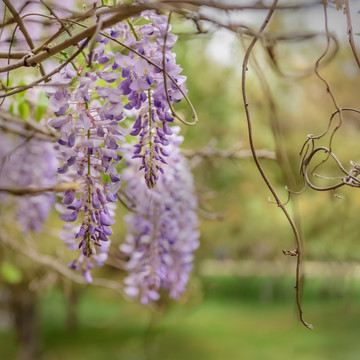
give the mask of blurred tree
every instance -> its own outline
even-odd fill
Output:
[[[263,2],[245,4],[202,1],[93,1],[84,5],[68,0],[60,4],[53,1],[3,1],[1,34],[0,185],[3,234],[0,238],[4,251],[2,273],[9,290],[16,328],[21,344],[20,357],[36,358],[36,291],[29,289],[38,272],[44,275],[48,268],[78,283],[89,282],[114,289],[127,298],[137,298],[144,304],[156,302],[165,291],[177,300],[184,291],[192,267],[193,253],[198,246],[198,214],[213,221],[203,220],[201,230],[205,240],[199,258],[235,259],[249,257],[258,261],[277,258],[279,249],[296,260],[296,298],[300,320],[311,329],[302,317],[300,284],[302,275],[303,233],[309,238],[307,245],[309,258],[325,260],[337,258],[356,260],[357,219],[355,213],[358,195],[349,195],[349,188],[360,188],[360,166],[353,150],[356,146],[360,110],[355,109],[360,64],[352,24],[353,11],[348,1]],[[82,271],[82,277],[63,266],[72,259],[54,244],[46,243],[60,224],[53,214],[42,229],[53,205],[65,223],[59,236],[71,251],[77,251],[77,258],[69,263],[70,269]],[[330,29],[342,18],[343,33],[348,35],[349,46],[342,48],[343,44]],[[69,292],[69,327],[74,327],[76,292]],[[93,266],[102,266],[106,260],[115,268],[121,268],[119,275],[107,270],[93,270],[104,278],[91,276]],[[14,253],[37,263],[40,270],[30,271],[28,263],[14,259]],[[125,238],[118,251],[120,241],[110,248],[110,235]],[[28,241],[27,232],[40,232],[36,242]],[[289,245],[288,224],[293,233],[295,244]],[[308,27],[320,19],[323,24],[317,29]],[[294,199],[303,185],[307,188],[299,199]],[[178,63],[187,70],[188,90],[182,70]],[[179,132],[185,135],[184,150],[179,149],[182,139]],[[273,213],[274,202],[284,213]],[[347,244],[336,241],[347,233]],[[229,57],[219,56],[223,49],[230,51]],[[125,227],[114,220],[123,215]],[[310,189],[319,191],[317,203]],[[54,195],[62,193],[62,201],[57,202]],[[300,176],[296,175],[300,151]],[[261,201],[271,191],[269,203]],[[115,211],[115,203],[122,203],[124,207]],[[334,217],[342,220],[345,225],[333,222]],[[213,219],[227,219],[221,225]],[[16,221],[21,231],[12,229]],[[328,246],[329,235],[335,246]],[[267,187],[258,181],[260,174]],[[172,123],[181,123],[181,130]],[[190,170],[196,175],[194,183]]]

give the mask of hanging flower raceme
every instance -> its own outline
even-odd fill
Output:
[[[120,186],[120,178],[116,168],[122,157],[119,153],[119,143],[125,143],[124,131],[118,125],[124,118],[122,111],[123,109],[121,97],[116,94],[117,90],[106,87],[101,87],[96,95],[94,94],[95,82],[99,79],[108,79],[105,75],[107,71],[85,72],[83,76],[79,76],[69,65],[63,69],[53,81],[63,86],[55,86],[48,90],[49,106],[59,116],[49,121],[49,125],[58,130],[61,136],[56,147],[61,166],[57,169],[63,180],[75,182],[81,187],[79,191],[66,191],[63,195],[62,205],[56,207],[62,212],[61,219],[74,225],[66,225],[61,235],[62,239],[70,250],[81,249],[81,253],[78,259],[69,265],[75,269],[81,268],[87,281],[91,281],[89,270],[94,266],[90,259],[94,258],[96,265],[102,265],[105,260],[109,240],[108,236],[112,234],[110,227],[115,221],[109,204],[117,200],[116,194]],[[73,79],[77,84],[71,92],[70,83]],[[103,99],[102,103],[93,98],[98,95]],[[80,218],[81,226],[75,223]],[[96,256],[98,247],[101,256]],[[103,181],[105,176],[108,181]]]
[[[116,194],[120,186],[120,177],[117,171],[117,166],[122,158],[119,153],[121,144],[126,144],[125,131],[119,124],[128,116],[136,118],[129,135],[138,137],[139,141],[134,147],[133,157],[141,159],[138,170],[144,170],[146,183],[149,188],[154,187],[159,177],[159,173],[164,173],[167,162],[169,140],[172,130],[167,123],[173,122],[168,101],[177,102],[183,97],[178,87],[182,87],[185,80],[184,76],[179,75],[182,70],[175,62],[175,56],[171,51],[177,37],[168,33],[167,17],[152,11],[145,11],[140,16],[151,22],[141,26],[133,25],[134,19],[116,24],[113,28],[104,30],[108,37],[99,34],[91,55],[95,71],[85,71],[81,68],[75,69],[74,64],[69,64],[52,78],[53,87],[48,87],[49,106],[58,116],[50,120],[49,125],[59,131],[61,136],[57,145],[58,158],[61,163],[58,172],[62,177],[62,181],[74,181],[80,185],[80,191],[67,191],[63,196],[62,205],[58,205],[62,219],[68,223],[61,236],[70,249],[81,248],[80,258],[71,263],[71,267],[82,269],[87,280],[91,279],[89,271],[93,264],[90,258],[94,259],[96,263],[103,263],[105,257],[103,253],[99,262],[95,257],[97,248],[104,253],[114,220],[108,204],[117,200]],[[166,71],[172,76],[177,85],[172,84],[165,89],[162,69],[164,53]],[[119,38],[126,46],[114,54],[108,45],[111,40]],[[167,43],[164,49],[164,38],[167,33]]]
[[[140,159],[131,159],[131,155],[127,156],[128,167],[123,173],[123,179],[127,181],[126,192],[136,205],[136,211],[125,216],[124,220],[128,228],[125,243],[121,245],[121,249],[129,259],[126,268],[130,275],[125,280],[127,295],[134,298],[139,297],[142,303],[146,304],[159,298],[159,290],[163,289],[169,292],[170,297],[177,299],[184,291],[192,267],[193,253],[199,244],[198,220],[196,212],[197,202],[194,192],[193,179],[186,160],[181,155],[178,147],[182,141],[182,137],[178,136],[179,128],[173,126],[173,134],[169,138],[169,153],[167,170],[159,180],[154,188],[150,189],[137,169]]]
[[[56,175],[57,162],[53,144],[49,142],[43,141],[39,144],[40,140],[34,139],[27,140],[4,133],[0,135],[0,184],[6,186],[16,186],[24,188],[47,188],[55,185],[56,181],[55,175]],[[55,201],[54,195],[50,192],[45,192],[40,194],[19,196],[15,198],[16,208],[15,215],[21,230],[25,233],[29,231],[40,232],[43,223],[47,218],[50,211]],[[8,195],[2,195],[2,202],[10,199]],[[8,199],[3,198],[4,196]]]
[[[182,70],[176,63],[174,54],[171,50],[178,37],[168,32],[170,28],[167,23],[167,16],[159,15],[154,11],[145,11],[140,16],[152,22],[140,26],[132,25],[131,19],[128,26],[121,24],[113,34],[124,37],[124,44],[132,50],[126,55],[118,52],[114,57],[113,69],[121,69],[123,80],[118,87],[122,94],[127,98],[128,102],[125,106],[125,110],[130,110],[137,114],[135,123],[133,125],[131,135],[135,136],[139,135],[139,142],[134,147],[134,158],[141,158],[140,170],[144,170],[146,183],[149,188],[155,185],[159,177],[159,173],[164,173],[164,167],[167,163],[166,159],[169,153],[165,148],[169,143],[168,137],[173,133],[169,125],[173,120],[168,100],[173,103],[179,102],[183,96],[179,88],[186,93],[185,84],[186,76],[179,75]],[[166,89],[164,84],[163,65],[163,56],[165,56],[165,68],[168,74],[172,76],[175,84],[168,78]],[[164,40],[167,36],[166,46],[164,48]]]

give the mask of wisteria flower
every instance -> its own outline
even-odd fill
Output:
[[[124,244],[119,247],[129,258],[126,268],[129,274],[125,281],[127,295],[133,298],[139,298],[143,304],[158,300],[160,289],[167,290],[172,298],[178,299],[180,294],[184,292],[192,266],[193,252],[199,245],[198,219],[196,214],[197,202],[194,192],[193,180],[187,162],[181,155],[178,147],[182,141],[182,137],[178,136],[179,128],[173,127],[174,134],[169,137],[169,146],[168,167],[166,172],[159,180],[154,188],[149,189],[146,183],[137,170],[139,159],[132,159],[127,155],[128,168],[123,172],[123,179],[127,181],[126,192],[137,206],[137,212],[126,215],[124,219],[127,224],[127,233]]]

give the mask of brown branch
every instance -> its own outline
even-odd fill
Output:
[[[40,44],[32,51],[35,55],[36,54],[43,50],[48,51],[50,47],[51,46],[47,46],[52,42],[58,37],[65,31],[65,28],[61,27],[60,28],[57,32],[56,32],[46,39]],[[41,14],[36,14],[36,15],[49,18],[52,19],[50,18],[52,17]]]
[[[293,41],[295,42],[308,40],[320,36],[330,37],[334,43],[333,51],[322,61],[322,66],[324,66],[331,62],[336,55],[339,49],[339,44],[335,35],[328,33],[317,32],[313,33],[293,33],[281,34],[267,33],[261,34],[260,41],[267,54],[274,71],[279,75],[285,78],[292,79],[299,79],[304,78],[310,75],[314,72],[314,67],[312,66],[303,70],[299,73],[289,74],[285,73],[280,67],[278,63],[275,50],[278,41],[288,42]],[[256,35],[256,31],[252,29],[248,26],[243,24],[237,24],[221,22],[218,20],[213,19],[203,14],[197,14],[198,20],[209,22],[219,27],[225,28],[239,35],[245,35],[252,38]],[[193,20],[189,15],[189,19]]]
[[[69,190],[77,190],[81,189],[79,184],[72,182],[74,183],[60,183],[54,186],[41,188],[23,187],[12,187],[0,186],[0,192],[5,192],[16,196],[33,195],[37,195],[46,192],[63,192]]]
[[[357,177],[360,173],[360,169],[359,165],[352,161],[349,162],[353,167],[350,172],[346,170],[340,161],[332,151],[328,148],[321,146],[317,148],[314,148],[306,158],[302,162],[302,174],[308,186],[314,190],[319,191],[327,191],[336,189],[345,185],[358,188],[360,187],[360,181]],[[331,156],[336,163],[338,167],[346,176],[341,178],[341,182],[327,187],[319,187],[314,185],[310,180],[308,174],[308,168],[311,161],[314,155],[320,151],[322,151]],[[330,178],[326,177],[327,180],[334,180],[338,178]],[[312,174],[315,177],[314,171],[313,169]],[[316,168],[320,167],[317,164]]]
[[[313,190],[324,191],[333,189],[333,186],[326,188],[318,188],[310,182],[307,173],[307,167],[317,149],[315,149],[315,141],[325,136],[329,131],[335,115],[338,115],[339,121],[335,126],[330,135],[328,146],[327,156],[315,166],[312,172],[314,175],[314,172],[332,157],[335,159],[332,150],[332,144],[334,136],[343,123],[343,116],[342,114],[344,110],[354,111],[358,111],[350,108],[340,108],[338,105],[334,95],[326,79],[320,74],[319,69],[320,62],[321,62],[329,51],[330,37],[328,26],[328,20],[326,4],[324,1],[323,7],[325,24],[325,28],[327,36],[327,46],[323,53],[315,63],[315,72],[318,78],[323,82],[336,110],[331,116],[326,130],[321,134],[317,136],[312,135],[308,135],[308,138],[302,147],[300,154],[302,156],[300,164],[300,173],[303,175],[306,182]],[[335,188],[345,185],[342,183],[335,185]],[[355,180],[353,178],[350,183]],[[308,154],[310,150],[310,156]]]
[[[3,231],[0,236],[0,241],[14,250],[18,253],[27,257],[38,263],[54,270],[66,278],[67,278],[76,283],[85,285],[89,284],[84,278],[62,264],[56,258],[38,253],[34,248],[28,246],[24,246],[20,243],[16,241],[13,237],[10,239],[4,236]],[[92,285],[98,286],[111,289],[124,296],[126,296],[120,283],[117,281],[110,280],[102,278],[94,278],[91,284]]]
[[[44,126],[30,118],[27,118],[25,121],[12,115],[7,112],[0,110],[0,120],[20,126],[24,131],[32,131],[42,135],[43,137],[44,138],[50,141],[57,139],[56,133],[51,130],[51,129]]]
[[[260,83],[264,97],[268,103],[269,111],[269,117],[270,127],[273,133],[275,144],[276,158],[282,172],[284,180],[288,185],[284,187],[288,192],[288,200],[283,204],[286,205],[290,200],[292,192],[287,189],[289,188],[296,189],[296,180],[292,170],[289,158],[286,151],[284,140],[284,136],[281,125],[280,119],[278,114],[277,105],[269,84],[263,71],[254,54],[250,59],[254,65],[254,69]],[[301,233],[301,216],[299,206],[295,196],[291,203],[293,212],[294,221]],[[246,49],[244,41],[242,41],[245,51]],[[259,158],[259,151],[256,152]]]
[[[350,7],[349,2],[348,0],[344,0],[344,10],[346,15],[347,21],[347,29],[349,41],[353,54],[359,68],[360,68],[360,59],[358,54],[356,50],[355,42],[354,42],[352,26],[351,22]]]
[[[318,140],[322,138],[330,131],[331,125],[335,116],[341,112],[349,111],[354,112],[360,114],[360,110],[353,108],[340,108],[334,112],[331,116],[329,120],[327,128],[324,132],[319,135],[315,135],[309,134],[307,139],[303,145],[300,152],[301,159],[300,164],[300,173],[304,178],[308,184],[312,189],[321,191],[323,190],[318,189],[314,186],[312,186],[311,182],[305,176],[306,172],[312,157],[312,155],[315,151],[315,140]],[[326,159],[319,163],[314,169],[312,173],[331,157],[333,154],[329,146],[328,152],[327,150],[328,155]],[[339,164],[340,162],[335,158],[333,159]],[[342,171],[344,171],[342,166]]]
[[[287,219],[292,229],[297,245],[298,257],[297,255],[296,278],[295,289],[297,306],[300,320],[307,328],[312,329],[312,325],[307,323],[303,318],[303,313],[301,305],[299,284],[300,282],[301,249],[301,238],[296,225],[280,199],[272,184],[270,182],[265,173],[257,156],[253,138],[252,129],[251,116],[250,118],[249,105],[246,93],[246,75],[249,58],[254,47],[267,25],[276,8],[278,0],[274,0],[265,20],[246,51],[242,67],[242,94],[248,129],[248,134],[250,146],[256,166],[264,181],[275,199],[277,204],[281,208]]]
[[[223,4],[220,2],[195,0],[191,1],[183,1],[163,0],[158,2],[152,3],[132,5],[121,5],[105,9],[103,8],[96,12],[92,10],[79,17],[85,19],[96,14],[114,14],[103,21],[100,30],[107,28],[131,16],[136,15],[145,10],[149,9],[175,11],[182,14],[186,11],[194,11],[194,7],[207,6],[228,11],[246,9],[269,9],[269,7],[259,2],[254,5],[244,6]],[[95,24],[82,32],[52,47],[33,56],[25,57],[19,61],[8,66],[0,68],[0,72],[7,72],[25,66],[35,66],[45,60],[59,52],[77,44],[86,38],[92,37],[97,30],[98,24]],[[289,5],[279,6],[278,9],[291,10],[310,7],[318,5],[323,2],[319,0],[312,3],[306,4]],[[191,5],[190,8],[185,5]]]
[[[46,46],[51,42],[61,35],[66,29],[62,27],[60,27],[58,31],[53,34],[36,47],[31,51],[32,54],[36,54],[40,51],[45,50]],[[36,13],[28,13],[20,17],[23,19],[27,17],[33,17],[35,16],[39,17],[43,17],[52,21],[57,19],[48,15]],[[30,52],[24,52],[24,56],[25,56]]]
[[[40,0],[40,1],[49,11],[56,19],[60,24],[62,29],[63,29],[71,38],[72,34],[68,28],[67,27],[65,23],[58,17],[56,13],[44,0]],[[87,59],[86,55],[82,50],[82,53],[84,57],[85,61]],[[76,45],[79,50],[80,48],[78,44],[77,43]]]
[[[235,159],[241,159],[252,158],[252,154],[251,150],[245,149],[241,150],[235,147],[228,149],[220,149],[207,146],[199,149],[181,149],[181,153],[188,158],[200,157],[203,158],[224,158],[232,160]],[[258,158],[268,159],[272,160],[276,160],[276,156],[275,152],[265,149],[257,150],[257,154]]]
[[[25,138],[36,138],[37,140],[44,141],[50,141],[54,139],[46,135],[32,131],[27,130],[22,126],[18,124],[14,123],[10,123],[2,122],[1,120],[3,119],[0,119],[0,130],[1,129],[5,132],[9,132]]]
[[[7,93],[0,95],[0,98],[4,98],[15,94],[24,91],[37,85],[43,81],[45,81],[58,72],[64,67],[68,64],[79,55],[82,50],[84,49],[89,41],[89,39],[87,39],[73,55],[68,59],[56,68],[49,73],[43,77],[33,82],[28,85],[17,88],[17,89]]]
[[[28,53],[30,52],[18,51],[12,51],[10,54],[7,50],[6,52],[0,52],[0,59],[21,59],[30,54]]]
[[[168,33],[170,27],[170,23],[172,12],[170,12],[168,16],[167,26],[166,29],[164,39],[163,49],[162,54],[162,68],[164,83],[164,87],[166,95],[167,101],[167,103],[171,111],[172,116],[173,116],[181,122],[187,125],[194,125],[198,122],[198,118],[195,109],[190,102],[189,104],[191,107],[193,114],[194,121],[193,122],[189,122],[183,119],[177,114],[172,105],[171,102],[167,87],[167,77],[168,75],[166,69],[166,44]]]
[[[99,35],[100,29],[102,29],[102,21],[100,15],[99,15],[97,19],[97,24],[96,28],[89,45],[89,50],[88,67],[90,67],[92,66],[93,54],[98,35]]]
[[[209,0],[160,0],[159,3],[171,4],[177,8],[184,8],[186,5],[191,6],[190,10],[194,11],[194,7],[206,6],[212,8],[226,11],[231,10],[270,10],[271,6],[264,4],[263,1],[257,1],[253,4],[249,5],[239,5],[235,3],[231,4],[219,1]],[[300,2],[297,4],[281,5],[277,6],[276,10],[294,10],[307,8],[311,8],[322,4],[324,0],[319,0],[311,2],[305,3]]]
[[[162,67],[153,62],[153,61],[144,55],[138,52],[138,51],[123,43],[118,40],[111,37],[107,34],[102,32],[99,32],[99,34],[120,45],[126,49],[127,49],[148,62],[148,63],[152,65],[162,72],[164,71],[167,76],[178,89],[181,93],[188,104],[192,112],[192,117],[194,118],[194,122],[191,123],[182,121],[188,125],[192,125],[196,124],[198,118],[195,107],[193,105],[186,93],[170,74]],[[85,27],[85,25],[81,25],[83,24],[77,22],[71,21],[80,26]]]
[[[6,6],[12,14],[15,20],[18,25],[21,32],[23,33],[24,37],[30,48],[32,50],[34,49],[34,45],[32,39],[29,34],[21,18],[14,7],[9,0],[2,0]],[[40,64],[40,71],[42,76],[45,76],[45,72],[43,67],[41,63]]]
[[[54,46],[43,51],[38,54],[26,57],[25,57],[18,62],[11,64],[8,66],[0,68],[0,73],[10,71],[24,66],[29,67],[34,67],[39,63],[72,46],[74,46],[83,40],[87,38],[91,38],[97,30],[97,24],[94,25],[75,35]],[[122,20],[126,19],[127,17],[135,15],[148,8],[150,6],[140,5],[135,6],[124,6],[119,9],[118,13],[115,14],[102,22],[101,29],[107,28]]]
[[[313,74],[314,70],[313,66],[306,68],[298,73],[288,74],[283,71],[280,67],[277,58],[275,50],[276,44],[276,40],[280,40],[280,37],[273,37],[269,36],[269,38],[261,39],[261,40],[266,51],[271,64],[275,72],[279,75],[285,78],[292,79],[301,79]],[[329,51],[326,51],[326,58],[324,58],[322,62],[322,66],[329,64],[335,57],[339,50],[339,44],[337,39],[335,35],[328,33],[319,33],[313,34],[309,34],[309,37],[304,36],[304,40],[312,38],[316,36],[326,36],[327,40],[332,39],[335,44],[331,53],[329,55]],[[281,40],[289,41],[292,39],[289,37]],[[298,41],[297,38],[293,40]]]

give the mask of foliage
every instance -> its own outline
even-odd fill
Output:
[[[360,62],[356,51],[348,1],[284,4],[274,1],[270,6],[260,2],[248,5],[194,0],[175,2],[170,0],[117,2],[109,1],[81,6],[70,0],[68,5],[40,1],[18,7],[4,0],[4,20],[2,26],[2,78],[0,119],[2,128],[0,148],[0,186],[2,207],[9,209],[1,220],[4,231],[0,238],[4,251],[3,277],[5,282],[18,283],[31,279],[31,273],[22,279],[12,250],[77,282],[90,282],[115,289],[126,298],[139,298],[143,304],[158,302],[165,290],[176,300],[184,293],[198,240],[198,213],[215,220],[222,217],[208,203],[212,193],[206,188],[221,189],[222,194],[213,201],[214,208],[221,211],[227,206],[225,224],[207,223],[203,228],[204,245],[199,256],[236,259],[240,256],[251,256],[254,260],[274,259],[282,248],[285,255],[293,255],[296,263],[295,291],[299,317],[305,326],[312,328],[302,317],[301,290],[303,247],[300,213],[309,216],[303,230],[311,235],[308,259],[330,260],[342,253],[341,257],[357,260],[357,254],[350,250],[354,239],[323,252],[318,245],[323,242],[323,229],[337,207],[348,221],[344,229],[332,224],[326,225],[335,240],[358,224],[350,205],[336,205],[335,201],[359,186],[360,167],[353,153],[356,137],[352,137],[360,111],[343,102],[356,103],[355,92],[339,90],[338,79],[328,69],[341,69],[343,57],[360,67]],[[237,34],[242,66],[226,68],[208,60],[206,43],[201,39],[219,27]],[[53,216],[45,222],[55,201],[54,192],[59,198],[55,205],[64,224],[59,236],[70,250],[78,253],[68,264],[71,270],[81,270],[83,278],[63,266],[67,254],[59,261],[41,252],[32,241],[31,231],[39,232],[46,222],[38,241],[54,235],[48,228],[60,223]],[[326,28],[320,32],[286,32],[287,11],[321,9]],[[351,55],[337,55],[340,43],[328,26],[329,11],[342,10],[347,24]],[[95,274],[105,274],[104,278],[91,277],[93,266],[102,266],[107,261],[109,265],[120,269],[120,277],[125,279],[123,286],[103,269]],[[236,15],[239,10],[263,12],[263,21],[256,26],[245,25],[242,17]],[[259,172],[271,195],[269,204],[259,196],[265,189],[256,180]],[[313,205],[311,189],[319,191],[318,198],[329,206],[323,210]],[[248,135],[250,151],[238,142],[241,133]],[[287,224],[290,226],[296,245],[289,245]],[[238,159],[253,158],[255,166],[243,163],[240,167]],[[23,235],[12,228],[13,212]],[[299,151],[301,177],[294,176]],[[225,244],[218,241],[223,237],[242,240]],[[185,135],[185,149],[178,148],[182,142],[179,131]],[[336,191],[336,200],[330,199],[326,191]],[[327,130],[323,121],[313,121],[317,118],[329,118]],[[307,188],[298,201],[296,197],[303,185]],[[320,108],[318,103],[325,93],[328,97]],[[125,234],[125,241],[117,241],[118,233]],[[256,224],[248,221],[248,213],[255,217]],[[284,212],[274,213],[274,203]],[[304,135],[304,128],[318,135]],[[229,12],[234,19],[221,18]],[[34,20],[36,12],[42,13],[40,19]],[[187,83],[181,67],[186,67]],[[123,214],[124,224],[117,221]],[[357,84],[350,76],[348,83]],[[116,210],[118,202],[125,206]],[[235,166],[225,165],[230,160]],[[115,246],[109,244],[115,238]]]

